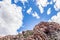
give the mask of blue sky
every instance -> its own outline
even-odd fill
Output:
[[[36,1],[34,0],[35,1],[31,0],[28,0],[28,2],[25,2],[23,6],[23,3],[20,1],[16,3],[17,6],[21,6],[23,10],[22,11],[24,17],[23,20],[23,25],[18,31],[30,30],[34,28],[35,25],[42,21],[49,21],[47,20],[51,19],[52,16],[56,15],[58,11],[57,12],[54,8],[54,5],[55,3],[47,5],[48,6],[44,7],[44,11],[41,15],[41,13],[37,5],[36,6]],[[36,12],[37,12],[40,17],[41,18],[37,19],[31,15],[32,13]],[[32,10],[30,16],[27,12],[27,11],[31,6]],[[47,15],[47,11],[50,7],[51,9],[51,14]],[[48,0],[49,3],[51,0]],[[25,5],[25,9],[24,7]]]
[[[16,3],[15,0],[11,0],[12,4],[16,4],[16,5],[21,7],[22,9],[22,13],[24,17],[23,18],[23,24],[17,31],[19,32],[27,30],[32,30],[36,24],[40,23],[42,21],[49,21],[51,19],[55,22],[58,22],[56,21],[55,20],[54,18],[57,18],[57,19],[59,22],[60,18],[59,16],[59,20],[58,20],[57,16],[58,17],[57,13],[58,14],[59,11],[60,13],[60,6],[54,5],[57,4],[59,4],[60,5],[59,3],[57,3],[58,1],[60,2],[59,0],[54,1],[55,0],[47,0],[47,7],[46,5],[45,7],[46,4],[43,4],[44,2],[40,5],[39,3],[37,6],[37,1],[35,0],[27,0],[27,2],[23,0],[21,1],[22,0],[18,0]],[[50,11],[49,12],[51,13],[47,14],[47,12],[49,9],[50,7]],[[27,11],[31,8],[30,12],[31,10],[31,12],[28,13]],[[54,15],[56,17],[53,18],[52,18]],[[40,8],[38,7],[41,6]],[[35,14],[36,12],[36,16]],[[43,0],[40,0],[41,1]],[[51,3],[50,4],[50,2],[51,2]],[[23,3],[24,3],[24,4],[23,5]],[[49,4],[48,5],[48,3],[49,3]],[[55,6],[55,9],[54,7]],[[57,6],[57,7],[56,8],[56,6]],[[40,9],[41,9],[41,10],[40,11]],[[38,16],[37,17],[37,15],[38,15]],[[38,0],[38,1],[39,1],[39,0]],[[57,1],[57,2],[56,2],[56,1]]]
[[[42,21],[49,21],[47,20],[51,19],[52,16],[56,15],[58,11],[57,12],[54,8],[54,5],[55,3],[47,5],[48,6],[44,7],[44,11],[41,15],[41,13],[37,5],[36,6],[36,1],[34,0],[35,1],[31,0],[26,0],[29,2],[25,2],[23,6],[23,3],[20,1],[16,3],[17,6],[21,6],[23,10],[22,9],[23,16],[24,14],[23,23],[23,27],[20,28],[19,31],[28,30],[29,30],[33,29],[35,25]],[[40,17],[41,18],[37,19],[31,15],[32,13],[36,12],[37,12]],[[32,10],[30,14],[30,16],[27,12],[27,11],[31,6]],[[51,9],[51,14],[47,15],[47,11],[50,7]],[[51,0],[48,0],[49,3]],[[25,9],[24,7],[25,5]]]

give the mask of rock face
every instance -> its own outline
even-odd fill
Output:
[[[60,40],[60,35],[59,35],[60,34],[60,25],[58,23],[55,23],[55,22],[41,22],[41,23],[39,23],[38,25],[35,26],[35,28],[33,30],[35,30],[35,31],[40,31],[42,35],[44,32],[45,36],[42,37],[45,37],[44,39],[46,39],[46,40]],[[41,31],[42,31],[42,32]]]
[[[19,35],[8,35],[4,37],[0,38],[0,40],[60,40],[60,24],[53,22],[41,22],[35,26],[33,30],[32,30],[22,31],[24,32],[17,34]]]

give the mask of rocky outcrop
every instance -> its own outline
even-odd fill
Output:
[[[46,35],[45,38],[46,40],[48,37],[48,40],[60,40],[60,38],[57,37],[60,37],[60,35],[57,34],[60,34],[60,24],[53,22],[42,22],[37,25],[35,27],[33,30],[38,31],[42,32],[41,31]],[[42,34],[42,33],[41,32],[41,34]],[[46,36],[47,36],[47,37],[46,38]]]
[[[35,26],[33,30],[32,30],[22,31],[24,32],[17,34],[19,35],[10,35],[0,38],[0,40],[60,40],[60,24],[53,22],[41,22]]]

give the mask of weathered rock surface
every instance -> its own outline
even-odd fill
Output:
[[[33,30],[32,30],[22,31],[24,32],[17,34],[19,35],[10,35],[0,38],[0,40],[60,40],[60,24],[53,22],[41,22],[35,26]]]

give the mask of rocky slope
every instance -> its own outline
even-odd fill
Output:
[[[53,22],[41,22],[35,26],[33,30],[32,30],[22,31],[24,32],[17,34],[19,35],[8,35],[4,37],[0,38],[0,40],[60,40],[60,24]]]

